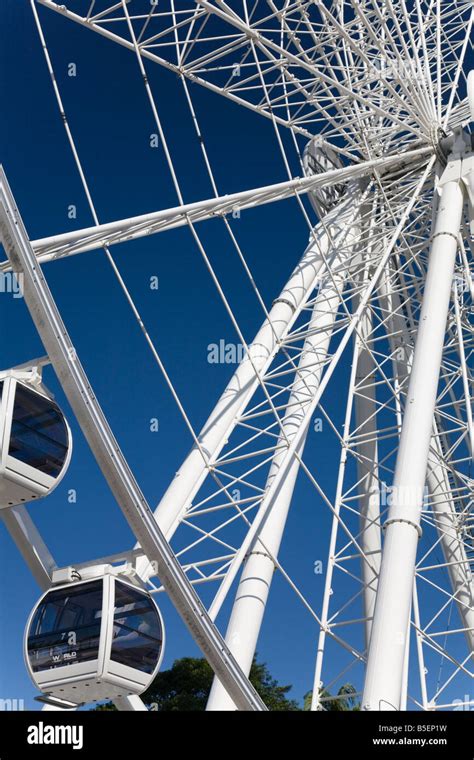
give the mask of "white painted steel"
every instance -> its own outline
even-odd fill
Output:
[[[365,644],[367,648],[370,640],[377,590],[378,576],[380,571],[381,553],[380,500],[380,487],[378,465],[377,414],[375,376],[376,367],[370,343],[373,328],[371,311],[367,310],[362,318],[359,333],[361,345],[357,360],[357,371],[356,376],[357,392],[354,402],[356,426],[361,439],[357,444],[357,473],[359,496],[358,507],[360,511],[360,531],[359,542],[363,555],[361,559],[361,577],[363,585],[363,609]]]
[[[14,271],[23,275],[25,301],[66,394],[94,454],[125,516],[151,561],[156,561],[160,571],[160,576],[177,608],[215,670],[226,683],[240,709],[263,710],[265,706],[249,681],[242,673],[214,624],[210,620],[204,606],[189,582],[175,556],[157,525],[152,513],[121,452],[81,365],[73,345],[58,311],[30,244],[3,170],[0,175],[0,238]]]
[[[154,592],[167,591],[208,658],[225,681],[225,689],[216,681],[209,707],[261,707],[238,665],[248,672],[275,567],[310,614],[318,641],[312,708],[324,710],[323,684],[333,695],[350,672],[361,686],[367,645],[370,649],[365,698],[371,707],[438,709],[451,700],[442,693],[458,675],[472,678],[474,529],[469,466],[474,438],[471,404],[472,320],[470,316],[472,242],[464,231],[435,237],[424,298],[439,318],[433,343],[422,323],[407,401],[406,385],[413,358],[411,336],[425,281],[426,242],[431,218],[434,155],[442,163],[458,140],[454,134],[472,119],[472,75],[465,72],[474,15],[472,4],[416,1],[349,3],[238,3],[204,0],[153,6],[145,13],[139,0],[87,3],[81,15],[51,0],[30,0],[61,117],[95,225],[75,232],[50,235],[29,245],[23,228],[10,228],[29,265],[32,285],[45,285],[38,264],[102,248],[192,437],[194,447],[160,504],[156,516],[170,541],[176,531],[177,558],[168,547],[96,404],[87,422],[83,403],[93,396],[84,374],[57,352],[69,346],[60,318],[49,324],[49,343],[75,411],[144,552],[115,555],[127,574],[136,566]],[[228,235],[267,319],[201,433],[197,435],[108,246],[187,225],[241,342],[247,347],[231,302],[193,225],[215,218]],[[111,42],[131,52],[146,93],[179,206],[101,225],[68,118],[41,23],[43,7],[59,15],[58,30],[69,20]],[[315,225],[305,195],[313,202],[318,216],[356,177],[367,177],[373,242],[366,245],[367,269],[355,257],[339,272],[337,249],[345,255],[355,209],[343,205],[323,223],[284,291],[268,311],[240,245],[230,213],[286,199],[299,207],[308,230]],[[201,86],[220,102],[231,101],[274,129],[276,154],[281,153],[287,181],[226,195],[217,187],[193,95]],[[315,505],[331,509],[332,522],[321,614],[281,565],[278,554],[298,470],[302,470],[317,493]],[[183,92],[215,198],[185,204],[179,170],[167,141],[149,67],[171,71]],[[330,497],[321,486],[319,463],[302,459],[309,420],[329,384],[344,391],[341,410],[326,419],[340,445],[339,470]],[[0,515],[42,588],[78,568],[58,568],[24,507]],[[380,567],[379,484],[390,479],[405,407],[395,487],[417,487],[426,474],[428,496],[421,524],[425,531],[422,559],[415,555],[422,503],[417,497],[407,505],[392,502],[386,532],[381,584],[376,582]],[[463,173],[453,163],[442,181],[444,206],[449,181],[463,181],[473,215],[473,156],[463,156]],[[326,282],[327,310],[320,314],[320,333],[316,311],[304,331],[296,322],[319,281]],[[243,571],[226,641],[212,625],[243,565]],[[468,282],[470,294],[457,292],[447,325],[440,325],[449,267]],[[427,647],[456,670],[436,680],[425,668]],[[191,586],[219,582],[219,588],[208,611]],[[41,287],[26,297],[38,321],[38,308],[55,306]],[[309,148],[322,166],[314,177],[295,176],[308,157]],[[327,363],[323,375],[305,356],[316,345]],[[229,494],[226,484],[254,488],[254,498]],[[281,359],[297,351],[301,374],[296,376]],[[132,696],[117,699],[119,710],[144,709]],[[467,659],[451,642],[457,633],[468,641]],[[95,573],[99,559],[79,563],[84,576]],[[437,600],[432,610],[420,586],[425,580]],[[346,367],[347,342],[354,336],[353,368]],[[241,543],[231,535],[234,524],[247,531]],[[450,609],[459,611],[460,627],[452,629]],[[346,285],[340,299],[332,289],[338,281]],[[328,677],[340,661],[341,670],[328,685]],[[441,366],[439,399],[433,389]],[[1,273],[10,273],[10,261],[0,263]],[[472,151],[473,141],[465,134],[464,149]],[[267,429],[261,415],[275,414]],[[407,647],[411,627],[417,647]],[[341,656],[324,654],[334,644]],[[335,304],[344,316],[334,323]],[[454,265],[455,237],[461,249]],[[420,691],[412,689],[418,669]],[[193,533],[185,549],[180,538]],[[331,249],[326,232],[339,243]],[[192,160],[192,138],[185,148]],[[288,392],[297,405],[287,407]],[[444,561],[434,558],[440,546]]]
[[[456,604],[464,628],[469,650],[474,651],[474,582],[462,534],[459,514],[456,509],[452,488],[446,468],[438,426],[434,419],[428,459],[426,479],[430,503],[439,537],[439,541],[447,567],[447,571],[450,579],[453,598]],[[393,275],[384,278],[381,283],[380,292],[388,317],[388,329],[395,374],[400,384],[404,383],[409,375],[413,360],[410,334]]]
[[[332,276],[327,275],[323,279],[314,305],[306,339],[282,424],[282,430],[270,468],[265,490],[269,489],[276,474],[282,465],[284,451],[302,424],[304,430],[292,461],[287,469],[281,486],[276,493],[267,517],[249,551],[242,572],[226,634],[226,641],[245,673],[249,674],[256,647],[275,568],[274,560],[278,554],[293,494],[308,431],[309,420],[304,417],[305,408],[317,389],[324,369],[345,283],[350,267],[350,262],[360,237],[360,224],[357,219],[344,238],[340,252],[332,259],[331,270]],[[235,705],[219,680],[215,677],[207,706],[208,710],[235,710]]]
[[[420,522],[433,421],[447,317],[452,287],[458,236],[463,208],[463,190],[458,179],[443,185],[434,232],[410,379],[393,486],[393,498],[385,528],[385,537],[378,592],[368,656],[363,701],[363,708],[367,710],[399,710],[400,706],[407,628],[410,612],[417,546],[420,533]]]
[[[324,219],[324,223],[315,228],[313,238],[299,263],[279,296],[274,302],[267,318],[249,347],[249,355],[243,359],[204,426],[199,435],[199,447],[195,445],[177,473],[155,511],[155,516],[162,531],[169,541],[178,526],[179,520],[191,503],[193,498],[208,472],[208,468],[224,445],[237,420],[259,385],[259,376],[262,377],[279,349],[281,343],[317,284],[328,263],[331,267],[337,258],[330,245],[330,235],[336,244],[346,245],[346,237],[352,238],[349,231],[358,213],[358,191],[353,188],[348,197]],[[145,559],[137,562],[137,569],[144,578],[153,572],[151,568],[147,569]]]
[[[374,170],[387,171],[421,158],[430,154],[430,148],[424,147],[402,154],[395,154],[328,171],[315,175],[204,200],[150,213],[35,240],[31,243],[40,263],[56,260],[72,255],[122,243],[186,225],[191,221],[194,223],[275,202],[299,195],[311,194],[317,187],[322,189],[335,183],[343,183],[370,176]],[[6,262],[0,266],[1,271],[9,271],[9,264]]]

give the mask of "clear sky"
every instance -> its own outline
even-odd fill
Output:
[[[102,251],[93,252],[45,266],[45,273],[100,402],[150,504],[156,505],[190,446],[191,439]],[[134,55],[40,7],[40,13],[68,117],[101,222],[178,205],[162,150],[150,147],[150,136],[156,130]],[[93,224],[60,118],[29,3],[6,0],[1,8],[0,81],[3,117],[0,121],[0,156],[31,240]],[[188,229],[179,229],[114,248],[113,254],[196,430],[205,420],[234,368],[208,362],[208,344],[236,340],[234,330]],[[31,513],[60,566],[132,548],[134,540],[82,436],[50,367],[43,377],[68,416],[74,435],[74,451],[68,475],[50,498],[32,505]],[[223,194],[287,179],[271,123],[209,92],[192,87],[192,93],[218,186]],[[296,202],[291,200],[244,213],[233,225],[267,306],[275,298],[307,243],[308,233]],[[24,699],[27,707],[34,707],[35,690],[23,665],[22,640],[25,621],[40,592],[5,529],[0,525],[2,572],[0,576],[0,698]],[[299,700],[312,686],[317,628],[280,577],[276,577],[271,605],[262,630],[258,651],[280,683],[293,683],[292,696]],[[213,196],[182,90],[174,75],[154,65],[146,66],[186,202]],[[326,559],[330,517],[306,482],[300,478],[281,556],[282,564],[288,567],[317,609],[325,576],[314,574],[314,562]],[[261,321],[261,311],[222,224],[211,220],[198,228],[248,341]],[[44,353],[23,300],[0,294],[1,342],[0,367],[7,368]],[[170,604],[160,597],[167,631],[167,647],[162,668],[168,668],[176,657],[199,653]],[[308,459],[318,463],[320,482],[333,495],[338,452],[333,444],[313,433],[308,440]],[[325,401],[329,409],[339,404],[343,386],[329,388]],[[77,490],[77,502],[71,505],[66,497],[70,488]],[[159,432],[150,432],[150,419],[159,419]],[[152,276],[160,278],[158,291],[149,289]],[[77,218],[68,218],[71,204],[77,207]],[[76,66],[76,76],[67,76],[70,63]]]

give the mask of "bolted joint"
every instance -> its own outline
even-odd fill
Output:
[[[449,141],[447,141],[447,135],[446,133],[439,124],[436,123],[431,125],[430,130],[430,139],[436,155],[442,166],[446,166],[448,160],[449,150]]]
[[[415,529],[418,535],[418,538],[421,538],[422,534],[422,529],[420,525],[406,518],[399,518],[395,517],[387,520],[383,526],[383,531],[386,531],[387,527],[395,523],[405,523],[409,525]]]

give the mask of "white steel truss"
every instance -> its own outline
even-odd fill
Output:
[[[60,5],[49,0],[30,1],[63,123],[94,222],[90,227],[29,242],[4,179],[2,240],[8,257],[0,266],[26,275],[26,302],[75,413],[139,543],[116,559],[132,563],[153,593],[168,593],[217,674],[207,709],[262,709],[263,705],[247,680],[276,571],[306,613],[315,644],[312,708],[325,710],[326,690],[335,691],[352,679],[363,709],[447,709],[473,680],[474,607],[473,426],[473,321],[472,242],[474,158],[466,84],[472,45],[473,6],[468,0],[444,3],[421,0],[311,2],[307,0],[165,0],[154,6],[144,0],[70,0]],[[112,461],[106,454],[116,445],[101,410],[84,407],[86,378],[67,356],[67,333],[52,301],[40,265],[93,250],[103,250],[189,431],[192,449],[169,484],[153,516],[121,454]],[[64,35],[71,21],[104,38],[104,59],[110,42],[126,48],[143,84],[177,198],[177,206],[101,224],[59,91],[46,28],[49,10],[64,17]],[[109,248],[168,230],[187,226],[243,347],[244,356],[199,433],[194,428]],[[200,86],[216,95],[216,110],[228,100],[271,122],[287,180],[227,195],[217,187],[195,105]],[[260,295],[230,215],[290,198],[298,204],[310,243],[277,299],[268,307]],[[147,72],[157,65],[177,74],[215,196],[199,202],[186,203],[160,116],[160,103]],[[322,594],[304,593],[297,561],[292,568],[279,559],[298,482],[305,479],[328,547]],[[262,327],[247,341],[199,232],[197,222],[222,224],[262,310]],[[47,588],[56,565],[24,506],[1,515],[39,583]],[[328,445],[339,452],[335,478],[328,486],[321,450],[316,457],[309,430],[316,411],[324,421]],[[214,622],[235,596],[223,637]],[[48,309],[61,326],[59,332],[43,326]],[[131,698],[120,709],[142,709],[142,704]]]

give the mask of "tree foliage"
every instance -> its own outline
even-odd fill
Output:
[[[175,661],[170,669],[160,672],[146,692],[142,695],[142,699],[152,710],[165,711],[205,711],[213,680],[213,672],[207,661],[203,658],[184,657]],[[287,696],[292,687],[288,685],[282,686],[273,678],[266,663],[259,662],[254,658],[249,677],[251,682],[270,711],[297,711],[301,710],[297,702]],[[321,691],[323,709],[330,711],[353,711],[360,710],[360,704],[356,697],[356,689],[350,684],[344,684],[338,691],[337,697],[332,696],[324,687]],[[305,694],[303,711],[310,711],[312,691]],[[112,702],[96,707],[96,710],[115,710]]]
[[[357,692],[352,684],[346,683],[339,690],[336,697],[332,696],[328,690],[323,687],[320,691],[320,696],[322,700],[321,705],[323,710],[328,711],[360,711],[360,703],[356,697]],[[312,698],[312,690],[304,696],[304,711],[310,710]]]
[[[160,711],[201,711],[205,710],[213,679],[213,672],[207,661],[202,658],[187,658],[177,659],[170,669],[159,673],[143,696],[144,701],[149,705],[151,704]],[[281,686],[272,676],[266,664],[258,662],[254,659],[250,673],[250,680],[270,711],[294,711],[299,709],[298,704],[287,697],[292,685]]]

